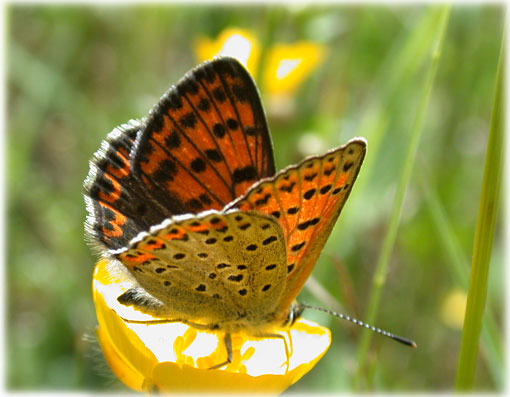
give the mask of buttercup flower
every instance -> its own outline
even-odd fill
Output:
[[[326,52],[324,46],[310,41],[300,41],[292,44],[275,44],[267,50],[266,60],[262,68],[263,72],[261,88],[271,94],[290,96],[322,61]],[[221,32],[216,40],[211,40],[207,38],[198,39],[195,50],[200,61],[211,59],[216,55],[229,55],[234,57],[244,64],[253,76],[257,77],[257,65],[260,54],[260,43],[250,31],[229,28]]]
[[[236,58],[249,70],[252,75],[256,75],[258,63],[260,55],[260,47],[259,43],[250,31],[233,28],[223,30],[215,41],[208,38],[199,38],[195,45],[195,50],[198,57],[201,61],[212,59],[215,55],[228,55]]]
[[[96,266],[93,278],[93,294],[99,326],[97,332],[100,344],[107,361],[113,372],[126,386],[138,391],[157,390],[161,392],[241,392],[251,392],[280,393],[298,380],[314,366],[328,349],[331,339],[329,330],[305,319],[300,319],[290,328],[274,329],[281,337],[269,337],[259,338],[240,333],[232,335],[233,362],[218,369],[208,369],[225,361],[227,354],[222,332],[208,332],[199,330],[181,323],[149,323],[153,318],[130,307],[126,307],[118,303],[116,298],[126,290],[125,275],[108,273],[108,261],[102,260]],[[124,319],[129,319],[147,323],[134,323]]]
[[[264,75],[263,82],[265,87],[270,94],[280,94],[284,93],[288,95],[292,94],[320,63],[324,56],[324,48],[317,44],[306,41],[302,41],[292,44],[275,44],[271,49],[268,54],[267,64],[264,68]]]

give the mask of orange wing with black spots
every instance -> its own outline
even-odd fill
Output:
[[[286,240],[287,252],[287,282],[280,307],[285,310],[296,297],[312,270],[353,186],[366,153],[366,140],[355,138],[345,145],[321,156],[317,156],[306,159],[298,165],[289,167],[281,171],[273,177],[262,181],[251,187],[244,197],[240,198],[227,207],[248,211],[255,210],[277,218]]]
[[[202,64],[190,72],[164,95],[152,111],[136,142],[134,161],[134,171],[153,198],[171,214],[194,213],[209,209],[220,209],[247,191],[252,184],[275,173],[272,145],[265,116],[256,86],[245,68],[234,58],[223,57]]]
[[[233,58],[219,58],[196,67],[165,94],[144,121],[132,121],[111,131],[92,160],[89,174],[84,185],[87,210],[86,232],[91,242],[100,242],[102,247],[114,250],[124,247],[138,234],[174,215],[221,208],[245,192],[257,180],[273,175],[275,171],[271,140],[265,116],[255,84],[244,67]]]

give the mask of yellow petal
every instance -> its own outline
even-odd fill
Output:
[[[268,57],[264,72],[264,88],[271,94],[282,94],[289,95],[293,93],[299,86],[321,62],[325,54],[325,50],[323,46],[316,43],[305,41],[301,41],[293,44],[275,44],[268,53]]]
[[[196,392],[200,391],[217,392],[223,391],[280,393],[307,373],[328,350],[331,340],[329,330],[305,319],[298,319],[291,328],[277,328],[271,331],[281,337],[253,337],[242,332],[231,334],[233,362],[218,369],[207,369],[225,361],[227,356],[223,333],[198,330],[181,323],[132,323],[123,319],[137,317],[115,300],[126,289],[124,275],[109,273],[107,261],[99,261],[94,272],[93,291],[99,325],[98,335],[102,349],[108,363],[117,377],[127,386],[138,391],[146,391],[154,388],[162,392]],[[138,318],[149,320],[150,316],[138,312]]]
[[[253,77],[256,75],[256,70],[257,64],[260,54],[260,47],[258,42],[251,32],[235,28],[229,28],[222,31],[218,37],[214,40],[207,38],[199,38],[195,44],[195,51],[200,62],[211,59],[217,55],[228,55],[236,58],[249,70]]]

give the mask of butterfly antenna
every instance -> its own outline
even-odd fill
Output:
[[[348,321],[362,327],[367,328],[379,334],[383,335],[403,344],[416,349],[417,346],[415,342],[411,340],[391,333],[380,329],[363,322],[354,318],[335,312],[331,310],[319,307],[312,306],[305,304],[299,304],[299,308],[301,311],[305,309],[311,309],[327,313],[334,316]]]

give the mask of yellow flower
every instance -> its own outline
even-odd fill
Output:
[[[267,63],[264,69],[264,86],[270,94],[292,94],[320,63],[324,56],[324,48],[318,44],[306,41],[303,41],[292,44],[275,44],[268,53],[268,58]]]
[[[232,363],[218,369],[207,369],[226,360],[226,349],[221,332],[209,332],[198,330],[181,323],[150,324],[152,318],[130,307],[126,307],[118,303],[116,298],[126,289],[125,276],[108,273],[108,261],[102,259],[96,266],[93,278],[93,294],[99,326],[97,332],[100,344],[107,361],[113,372],[126,386],[138,391],[158,390],[162,392],[253,392],[280,393],[298,380],[314,366],[328,349],[331,341],[329,329],[300,318],[292,327],[274,330],[283,338],[257,338],[242,333],[232,334]],[[149,321],[146,323],[134,323],[123,319]]]
[[[267,59],[263,67],[262,89],[273,95],[277,94],[289,96],[293,93],[320,63],[323,59],[325,54],[325,46],[309,41],[301,41],[296,43],[286,44],[276,44],[267,49]],[[207,38],[198,39],[195,50],[200,61],[211,59],[216,55],[231,55],[244,64],[253,76],[257,76],[256,68],[260,54],[260,43],[250,31],[230,28],[221,32],[216,40],[211,40]]]
[[[258,42],[250,31],[233,28],[229,28],[222,31],[216,40],[211,40],[208,38],[199,38],[196,42],[195,47],[195,51],[199,59],[203,61],[211,59],[217,55],[228,55],[237,59],[249,70],[252,75],[256,75],[260,52],[260,46]]]
[[[444,323],[452,328],[458,329],[462,329],[464,320],[465,311],[466,307],[467,297],[466,293],[460,289],[455,289],[450,291],[443,301],[441,307],[441,318]]]

